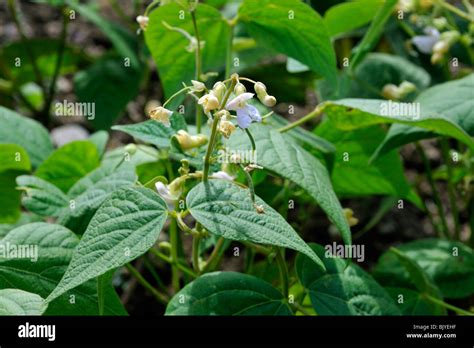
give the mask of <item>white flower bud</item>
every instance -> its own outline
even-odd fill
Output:
[[[262,94],[266,95],[266,87],[263,83],[259,82],[258,82],[254,84],[254,89],[257,94],[257,95]]]
[[[203,96],[198,100],[198,104],[202,105],[205,113],[209,113],[209,112],[218,108],[219,106],[219,99],[215,96],[213,91],[209,92],[211,93],[206,94]]]
[[[234,94],[237,96],[242,94],[246,92],[246,90],[245,86],[241,83],[239,83],[241,82],[237,83],[234,89]]]
[[[226,88],[225,84],[219,81],[214,84],[212,92],[216,96],[219,101],[221,101],[224,96],[225,92],[226,92]]]
[[[191,80],[193,86],[192,90],[195,92],[201,92],[205,90],[205,84],[199,81],[193,80]]]
[[[226,120],[222,120],[221,122],[220,120],[219,130],[222,135],[226,138],[229,138],[236,128],[234,124],[231,122]]]
[[[194,148],[199,147],[206,144],[208,140],[206,136],[201,134],[195,135],[191,135],[187,132],[183,130],[179,130],[175,136],[182,150],[188,150]]]
[[[272,107],[275,106],[276,102],[276,98],[274,96],[266,95],[264,98],[262,103],[266,106],[268,107]]]
[[[169,119],[173,112],[161,106],[160,106],[153,109],[149,111],[149,117],[152,119],[160,122],[167,127],[170,127],[170,121]]]
[[[136,20],[142,30],[145,31],[148,25],[149,21],[149,17],[144,16],[140,15],[136,17]]]

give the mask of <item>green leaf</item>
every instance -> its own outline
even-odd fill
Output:
[[[35,175],[51,183],[63,191],[66,192],[81,178],[94,169],[99,166],[99,157],[96,146],[92,142],[86,141],[73,141],[61,147],[50,155],[38,168]]]
[[[53,147],[47,131],[42,125],[35,121],[20,115],[13,111],[0,106],[0,124],[2,125],[0,128],[0,143],[12,143],[22,146],[28,154],[32,165],[35,168],[53,151]]]
[[[7,236],[0,241],[0,248],[5,250],[14,245],[28,246],[36,249],[36,255],[34,250],[25,256],[37,256],[33,263],[31,257],[16,258],[0,257],[0,289],[12,287],[35,293],[45,298],[52,292],[63,276],[72,256],[74,250],[79,243],[79,239],[73,232],[62,226],[40,222],[24,225],[9,232]],[[97,285],[94,279],[59,297],[49,304],[46,315],[98,315]],[[106,295],[104,306],[106,315],[122,315],[127,314],[110,283],[104,290]]]
[[[390,84],[400,85],[402,82],[407,81],[412,83],[416,86],[417,90],[407,95],[403,100],[413,100],[417,93],[425,89],[429,86],[431,79],[430,75],[422,68],[414,64],[405,58],[383,53],[370,53],[366,57],[357,67],[351,75],[345,72],[340,74],[339,90],[337,92],[322,80],[317,86],[321,99],[326,100],[346,98],[381,98],[383,89],[385,85]]]
[[[23,206],[30,211],[38,215],[49,217],[49,216],[56,217],[60,215],[69,202],[68,198],[60,189],[44,180],[33,176],[23,175],[16,178],[16,181],[20,189],[24,190],[25,194],[22,199]]]
[[[418,291],[410,289],[404,288],[390,287],[384,288],[390,295],[394,301],[398,304],[401,311],[402,311],[402,315],[411,315],[415,316],[426,315],[446,315],[446,310],[442,307],[429,301],[425,298],[423,294]],[[400,295],[403,299],[403,302],[400,301]]]
[[[240,187],[230,181],[217,179],[200,183],[189,192],[186,199],[187,205],[193,217],[212,233],[231,240],[248,241],[260,244],[266,244],[279,246],[299,251],[306,254],[319,265],[323,265],[319,259],[280,214],[258,197],[256,197],[256,204],[264,206],[264,213],[259,214],[253,204],[248,190]]]
[[[130,186],[136,182],[136,175],[133,166],[127,163],[124,163],[117,168],[113,165],[104,165],[96,169],[78,181],[68,192],[68,208],[63,211],[59,218],[58,222],[67,226],[75,223],[74,219],[83,220],[84,215],[93,214],[105,200],[109,196],[115,191],[121,188]],[[71,200],[73,204],[70,204]]]
[[[154,191],[144,188],[136,188],[130,187],[116,191],[108,198],[95,214],[81,240],[74,252],[71,262],[62,279],[55,289],[48,297],[46,301],[49,302],[68,291],[108,271],[122,266],[146,252],[156,242],[167,217],[167,205]]]
[[[324,23],[331,37],[336,38],[353,30],[368,24],[373,18],[383,4],[384,0],[360,0],[356,1],[343,2],[332,7],[324,13]]]
[[[2,46],[0,53],[0,65],[7,68],[11,79],[18,86],[25,83],[36,81],[36,77],[30,57],[22,41],[18,41]],[[32,51],[35,58],[36,65],[43,79],[52,79],[56,66],[57,54],[60,44],[60,40],[52,39],[28,39],[28,49]],[[83,59],[83,55],[77,47],[71,47],[66,45],[63,52],[62,63],[59,72],[60,76],[66,74],[72,73],[76,70],[78,65]],[[21,58],[21,69],[17,65],[17,58]]]
[[[15,144],[0,144],[0,196],[2,200],[2,208],[0,211],[0,223],[14,223],[20,216],[20,200],[21,192],[16,189],[15,181],[18,174],[22,174],[31,170],[31,165],[28,155],[22,147]]]
[[[474,149],[474,141],[462,128],[447,117],[420,106],[420,115],[413,114],[414,110],[407,110],[411,112],[400,115],[398,111],[407,109],[406,103],[399,103],[388,101],[373,99],[344,99],[340,100],[324,102],[323,107],[324,110],[338,128],[344,130],[351,130],[376,124],[389,123],[399,123],[422,128],[431,131],[457,139]]]
[[[354,130],[350,132],[338,130],[328,119],[315,129],[316,134],[332,142],[336,147],[335,162],[331,177],[335,192],[340,196],[347,197],[352,197],[374,195],[389,195],[410,200],[419,207],[423,206],[420,198],[411,188],[406,180],[402,164],[397,152],[390,152],[373,163],[369,163],[370,157],[386,133],[377,125]]]
[[[1,239],[9,232],[17,227],[24,225],[29,223],[42,221],[41,217],[38,216],[33,214],[27,213],[21,213],[20,217],[13,223],[10,224],[6,223],[7,224],[0,223],[0,239]]]
[[[99,155],[101,158],[105,153],[106,148],[109,140],[109,135],[107,131],[97,131],[90,136],[88,140],[93,143],[96,147]]]
[[[351,244],[351,235],[350,230],[340,204],[332,188],[331,182],[326,168],[320,163],[318,159],[307,152],[287,136],[283,135],[267,126],[261,125],[253,125],[250,130],[256,142],[256,160],[257,164],[286,178],[294,182],[306,190],[321,207],[326,213],[331,221],[337,226],[346,244]],[[246,134],[237,132],[230,137],[228,147],[234,150],[250,150],[251,148]]]
[[[325,272],[315,266],[305,255],[299,254],[296,259],[296,269],[299,280],[309,293],[312,305],[318,315],[399,315],[400,312],[396,305],[385,290],[368,274],[359,267],[352,263],[348,265],[343,259],[330,256],[332,254],[326,251],[324,247],[316,244],[311,244],[311,248],[323,261],[326,267]]]
[[[451,298],[462,298],[470,296],[474,293],[474,254],[472,249],[458,242],[435,239],[426,239],[403,244],[397,248],[409,258],[418,264],[434,282],[441,291],[444,297]],[[380,257],[373,273],[374,277],[386,286],[397,287],[405,286],[409,288],[411,285],[409,274],[400,261],[392,252],[387,252]]]
[[[139,91],[140,83],[143,73],[138,62],[130,59],[130,66],[126,65],[124,58],[110,56],[106,56],[95,63],[85,70],[78,72],[74,77],[74,81],[75,91],[81,103],[89,103],[94,106],[94,116],[86,115],[96,129],[108,129],[116,120],[125,108],[129,101],[135,98]]]
[[[157,66],[167,99],[178,90],[182,88],[182,82],[189,84],[191,79],[195,79],[195,53],[185,50],[190,41],[180,33],[169,30],[163,25],[163,21],[170,25],[184,30],[194,37],[194,31],[190,13],[185,12],[183,19],[180,14],[183,10],[178,4],[168,4],[155,9],[149,16],[149,24],[145,33],[145,40]],[[205,42],[202,53],[203,72],[214,71],[221,66],[225,59],[229,27],[218,10],[205,4],[199,4],[196,9],[196,17],[200,40]]]
[[[4,289],[0,291],[0,316],[11,315],[40,315],[45,311],[46,307],[42,298],[35,294],[20,290],[16,289]]]
[[[466,77],[455,81],[452,81],[437,85],[421,93],[415,101],[420,103],[422,109],[438,114],[442,115],[450,120],[472,137],[474,134],[474,100],[473,96],[474,84],[474,74],[471,74]],[[375,153],[374,158],[380,156],[393,149],[418,140],[434,137],[438,134],[444,135],[441,131],[435,130],[428,131],[417,127],[411,127],[404,125],[392,125],[384,140]]]
[[[166,310],[166,315],[242,315],[246,316],[255,315],[291,315],[292,313],[282,294],[268,283],[256,277],[240,273],[232,272],[215,272],[203,275],[187,285],[171,299]]]
[[[173,135],[176,134],[176,130],[172,127],[166,127],[161,123],[154,120],[149,120],[144,122],[134,124],[126,125],[120,125],[112,127],[112,129],[124,132],[134,137],[135,139],[140,140],[146,143],[152,144],[160,148],[166,148],[170,147],[170,140]],[[173,122],[175,118],[175,115],[171,115],[170,122]]]
[[[378,42],[385,28],[385,25],[387,21],[392,14],[395,6],[399,0],[386,0],[383,5],[376,14],[372,21],[370,26],[359,45],[354,49],[354,53],[352,58],[350,67],[353,69],[362,61],[366,54],[370,52],[374,48]]]
[[[254,1],[245,0],[239,10],[239,21],[244,23],[251,36],[263,47],[275,50],[297,60],[311,68],[315,72],[324,77],[333,85],[337,85],[336,72],[336,57],[329,36],[322,19],[311,7],[297,0],[281,0],[277,2],[269,0]]]

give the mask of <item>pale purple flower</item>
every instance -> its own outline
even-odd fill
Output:
[[[427,27],[423,30],[426,35],[421,35],[413,37],[412,40],[413,44],[416,46],[419,51],[425,54],[431,54],[433,49],[433,47],[439,39],[440,35],[439,31],[436,29],[432,27]]]
[[[253,106],[247,104],[247,101],[253,98],[254,94],[252,93],[242,93],[227,103],[226,107],[228,110],[232,110],[236,111],[237,115],[237,123],[240,128],[244,129],[249,127],[252,122],[261,122],[261,116],[259,111]]]
[[[224,171],[219,171],[215,173],[211,176],[213,178],[226,180],[233,181],[234,179],[235,178]]]

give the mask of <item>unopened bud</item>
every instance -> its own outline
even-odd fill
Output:
[[[264,98],[262,103],[266,106],[268,107],[272,107],[275,106],[276,102],[276,98],[275,97],[270,95],[266,95]]]
[[[136,17],[136,20],[142,30],[145,31],[147,27],[149,22],[149,18],[145,16],[140,15]]]
[[[219,101],[221,101],[226,91],[226,87],[225,84],[219,81],[214,84],[213,89],[212,91]]]
[[[236,128],[234,124],[231,122],[226,120],[222,120],[220,123],[219,130],[222,135],[226,138],[229,138],[233,132]]]
[[[199,147],[206,144],[208,140],[206,136],[201,134],[195,135],[191,135],[187,132],[183,130],[179,130],[175,136],[182,150],[186,150],[194,148]]]
[[[245,86],[241,83],[239,83],[241,82],[237,83],[234,89],[234,94],[237,96],[242,94],[246,92],[246,90]]]
[[[137,149],[137,148],[136,144],[129,144],[127,145],[126,145],[124,149],[126,153],[128,153],[130,155],[134,155],[136,153]]]
[[[205,90],[205,86],[202,82],[194,80],[191,80],[193,86],[192,90],[195,92],[201,92]]]

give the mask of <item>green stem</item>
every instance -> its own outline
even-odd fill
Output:
[[[437,0],[436,3],[448,10],[456,14],[460,17],[465,19],[471,22],[474,22],[474,17],[464,12],[455,6],[446,2],[447,1],[441,0]]]
[[[58,79],[63,60],[66,43],[67,35],[67,31],[69,20],[68,15],[64,12],[66,8],[62,7],[61,11],[63,19],[62,28],[59,46],[53,76],[51,81],[42,113],[44,118],[47,119],[49,118],[49,113],[53,99],[55,94],[56,84],[57,79]]]
[[[455,187],[452,181],[453,176],[453,172],[451,164],[452,162],[451,158],[449,154],[449,145],[445,137],[440,140],[441,145],[442,155],[444,161],[447,168],[448,177],[447,180],[448,192],[448,196],[450,204],[451,212],[454,222],[455,229],[454,234],[456,240],[460,240],[460,230],[459,213],[458,208],[456,202],[456,196]]]
[[[99,315],[103,317],[105,310],[105,304],[104,281],[106,277],[106,274],[103,274],[97,277],[97,287],[98,305]]]
[[[192,263],[194,271],[199,275],[201,272],[199,264],[199,249],[201,237],[200,235],[194,235],[193,237],[192,250]]]
[[[416,141],[415,145],[418,152],[421,158],[422,158],[423,164],[425,168],[427,179],[430,185],[432,192],[434,201],[438,209],[438,211],[441,221],[442,226],[442,230],[441,237],[447,239],[449,232],[441,201],[435,183],[432,173],[431,166],[427,157],[421,145]]]
[[[180,274],[179,270],[177,266],[178,260],[178,250],[179,238],[176,220],[172,218],[170,222],[169,232],[171,248],[170,254],[171,258],[172,282],[173,288],[176,293],[180,290]]]
[[[454,312],[460,315],[473,316],[474,316],[474,313],[457,307],[443,301],[439,299],[432,297],[431,295],[425,294],[424,297],[430,301],[443,307],[453,311]]]
[[[299,311],[303,313],[304,315],[309,316],[313,316],[315,315],[309,312],[301,305],[296,302],[295,302],[291,304],[291,308],[292,306],[294,311]]]
[[[170,264],[170,265],[174,263],[173,262],[170,257],[153,248],[152,247],[149,251],[157,257],[162,260]],[[177,262],[176,265],[183,273],[185,273],[190,276],[196,278],[197,276],[191,269],[179,262]]]
[[[215,139],[217,135],[217,128],[219,121],[220,117],[215,114],[214,113],[214,117],[211,130],[211,134],[204,161],[203,177],[203,181],[206,182],[208,179],[210,164],[210,160],[213,150],[213,146]]]
[[[279,129],[279,132],[283,133],[300,125],[310,120],[315,117],[317,117],[321,115],[323,111],[323,108],[319,104],[313,111],[301,118],[296,121],[285,126]]]
[[[256,145],[253,137],[248,128],[245,128],[245,131],[250,140],[252,148],[253,153],[255,150],[256,152]]]
[[[283,296],[284,294],[285,299],[288,299],[289,291],[289,277],[288,270],[285,259],[284,258],[282,248],[277,247],[276,254],[276,260],[279,268],[280,276],[280,280],[282,288]]]
[[[249,172],[245,170],[245,167],[241,164],[240,163],[240,167],[246,178],[250,194],[251,199],[253,204],[255,205],[255,192],[252,178]]]
[[[126,264],[125,266],[128,270],[137,280],[142,286],[146,289],[161,303],[166,305],[168,302],[168,298],[166,295],[162,294],[158,291],[142,276],[138,270],[134,268],[131,264]]]
[[[234,29],[234,25],[233,25],[229,23],[229,33],[227,45],[226,56],[225,77],[226,78],[230,77],[232,66],[232,57],[233,43]]]
[[[202,69],[202,63],[201,48],[200,37],[197,23],[196,19],[195,10],[191,11],[191,16],[193,24],[194,32],[197,43],[197,47],[195,51],[195,80],[201,81]],[[196,128],[198,135],[201,131],[202,123],[202,115],[203,113],[201,108],[198,105],[196,108]]]
[[[216,266],[216,262],[219,258],[218,257],[220,253],[220,251],[224,244],[225,240],[223,237],[220,237],[217,242],[211,254],[208,259],[207,258],[206,264],[203,269],[203,273],[209,272],[210,270],[214,270]]]

